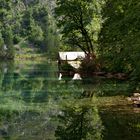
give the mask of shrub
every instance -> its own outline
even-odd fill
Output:
[[[67,62],[66,62],[61,65],[61,69],[62,71],[71,72],[69,71],[74,72],[74,68]]]
[[[93,75],[93,72],[99,71],[99,67],[97,63],[97,60],[94,58],[90,59],[92,58],[86,57],[82,62],[80,66],[79,70],[82,76],[83,75],[89,76]]]
[[[15,35],[13,39],[13,43],[16,44],[18,44],[21,40],[20,36],[16,35]]]
[[[62,78],[66,80],[69,80],[73,78],[75,71],[75,69],[67,62],[63,62],[65,63],[61,64],[60,69],[62,73]]]

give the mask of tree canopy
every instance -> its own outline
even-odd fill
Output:
[[[129,73],[131,77],[138,80],[140,75],[140,71],[139,68],[140,64],[139,62],[140,54],[139,56],[140,50],[140,39],[139,41],[140,34],[139,29],[140,31],[139,21],[140,23],[140,12],[139,5],[140,7],[140,2],[136,0],[132,1],[122,0],[124,1],[116,0],[117,1],[112,0],[108,0],[105,5],[102,12],[103,18],[103,22],[104,20],[100,34],[99,40],[100,46],[100,52],[102,57],[104,61],[105,66],[109,71],[118,72],[122,72]]]
[[[45,52],[49,49],[51,49],[50,45],[54,45],[53,46],[52,48],[57,46],[57,38],[55,22],[53,17],[52,16],[52,10],[55,4],[53,0],[52,1],[46,0],[0,0],[0,35],[1,33],[0,38],[1,41],[0,48],[3,49],[5,44],[6,47],[8,38],[6,38],[6,35],[9,34],[8,31],[10,29],[11,38],[10,36],[9,40],[13,45],[10,46],[12,47],[7,47],[10,52],[15,44],[16,45],[22,41],[23,42],[24,41],[28,42],[29,46],[31,46],[41,48],[41,50],[45,50]],[[0,54],[0,57],[3,58],[9,56],[10,56],[6,51],[2,50]],[[13,52],[9,54],[15,54]]]
[[[55,8],[55,12],[56,18],[58,22],[58,27],[61,27],[62,38],[66,44],[71,45],[69,46],[77,47],[84,51],[86,53],[93,53],[94,51],[94,46],[93,33],[91,27],[92,27],[91,25],[93,21],[94,17],[97,17],[99,13],[99,8],[97,5],[97,1],[89,0],[70,0],[72,1],[57,0],[56,5],[57,3],[57,7]]]

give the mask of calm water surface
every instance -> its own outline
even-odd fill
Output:
[[[74,81],[70,79],[66,79],[62,76],[62,80],[58,80],[59,75],[57,70],[57,66],[55,62],[50,63],[44,62],[45,63],[25,62],[18,63],[10,62],[0,62],[0,140],[140,140],[140,110],[137,108],[133,108],[132,105],[127,104],[124,95],[129,95],[127,90],[129,86],[127,82],[124,82],[112,80],[99,79],[95,78],[84,81],[80,80]]]

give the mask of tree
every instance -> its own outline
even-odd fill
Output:
[[[11,8],[12,6],[12,2],[10,0],[4,1],[6,0],[0,0],[0,20],[1,18],[0,23],[0,28],[2,31],[3,27],[4,27],[11,24],[12,22],[12,12]]]
[[[30,33],[29,38],[30,41],[36,45],[40,45],[41,43],[41,41],[42,43],[44,39],[43,35],[43,32],[40,26],[36,25],[37,24],[32,24]]]
[[[22,36],[27,38],[29,42],[33,44],[35,46],[37,46],[44,49],[45,50],[47,50],[49,42],[53,38],[54,34],[52,33],[50,33],[50,26],[53,26],[50,23],[50,16],[48,12],[47,1],[35,1],[33,2],[29,2],[25,12],[23,13],[22,28]],[[52,35],[50,38],[50,34]]]
[[[58,27],[61,27],[62,38],[66,44],[67,44],[71,46],[77,47],[84,51],[87,55],[88,54],[94,53],[94,49],[93,36],[90,27],[91,29],[91,24],[93,20],[94,17],[97,17],[99,9],[98,8],[96,4],[97,4],[97,1],[89,0],[66,0],[68,1],[62,0],[57,0],[56,4],[57,4],[56,8],[55,9],[55,15],[58,23]]]
[[[72,106],[71,104],[71,107],[67,106],[62,110],[62,114],[58,115],[57,117],[59,121],[59,124],[55,132],[56,140],[67,140],[65,139],[72,140],[101,140],[102,138],[102,132],[104,128],[103,128],[101,120],[99,116],[97,108],[95,107],[96,106],[92,107],[89,105],[83,105],[76,104],[76,106]]]
[[[137,81],[136,85],[139,83],[140,79],[139,80],[140,74],[140,69],[139,71],[140,62],[138,61],[140,57],[139,58],[140,48],[140,41],[139,39],[140,35],[139,31],[140,27],[139,25],[140,19],[139,14],[140,16],[140,12],[139,8],[140,2],[136,0],[132,1],[122,0],[115,0],[117,1],[112,0],[108,0],[105,5],[103,9],[103,17],[104,23],[103,23],[101,31],[99,40],[100,44],[100,51],[102,55],[104,61],[107,65],[106,66],[108,70],[108,68],[112,71],[116,72],[120,72],[131,73],[130,75],[132,79]]]
[[[4,49],[4,42],[1,32],[0,34],[0,57],[1,59],[4,55],[5,54]]]
[[[5,28],[5,32],[3,34],[5,45],[7,49],[8,50],[4,50],[6,51],[6,56],[5,57],[9,59],[13,59],[15,54],[14,49],[13,40],[13,36],[12,31],[10,27],[6,27],[8,28]]]
[[[9,0],[5,1],[6,0],[0,0],[0,24],[1,40],[3,45],[1,45],[1,53],[0,51],[1,55],[0,56],[3,58],[8,58],[13,59],[14,57],[13,39],[13,32],[14,28],[13,26],[15,23],[15,17],[12,10],[13,10],[12,5],[13,7],[14,1]]]

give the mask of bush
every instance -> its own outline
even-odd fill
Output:
[[[62,73],[62,78],[66,80],[69,80],[73,78],[75,72],[75,68],[74,68],[69,64],[67,63],[69,62],[63,62],[65,63],[61,64],[60,69]]]
[[[82,62],[80,66],[79,70],[81,74],[82,77],[82,75],[89,76],[93,75],[93,72],[99,71],[99,67],[97,63],[97,60],[95,58],[89,59],[91,58],[86,57]]]
[[[70,72],[70,71],[74,72],[74,68],[67,62],[65,62],[65,63],[61,65],[61,70],[66,72]]]
[[[4,44],[4,41],[0,32],[0,59],[2,56],[3,58],[5,54],[4,50],[4,46],[3,48]]]
[[[18,44],[21,40],[21,38],[17,35],[15,35],[13,39],[13,43],[16,44]]]

